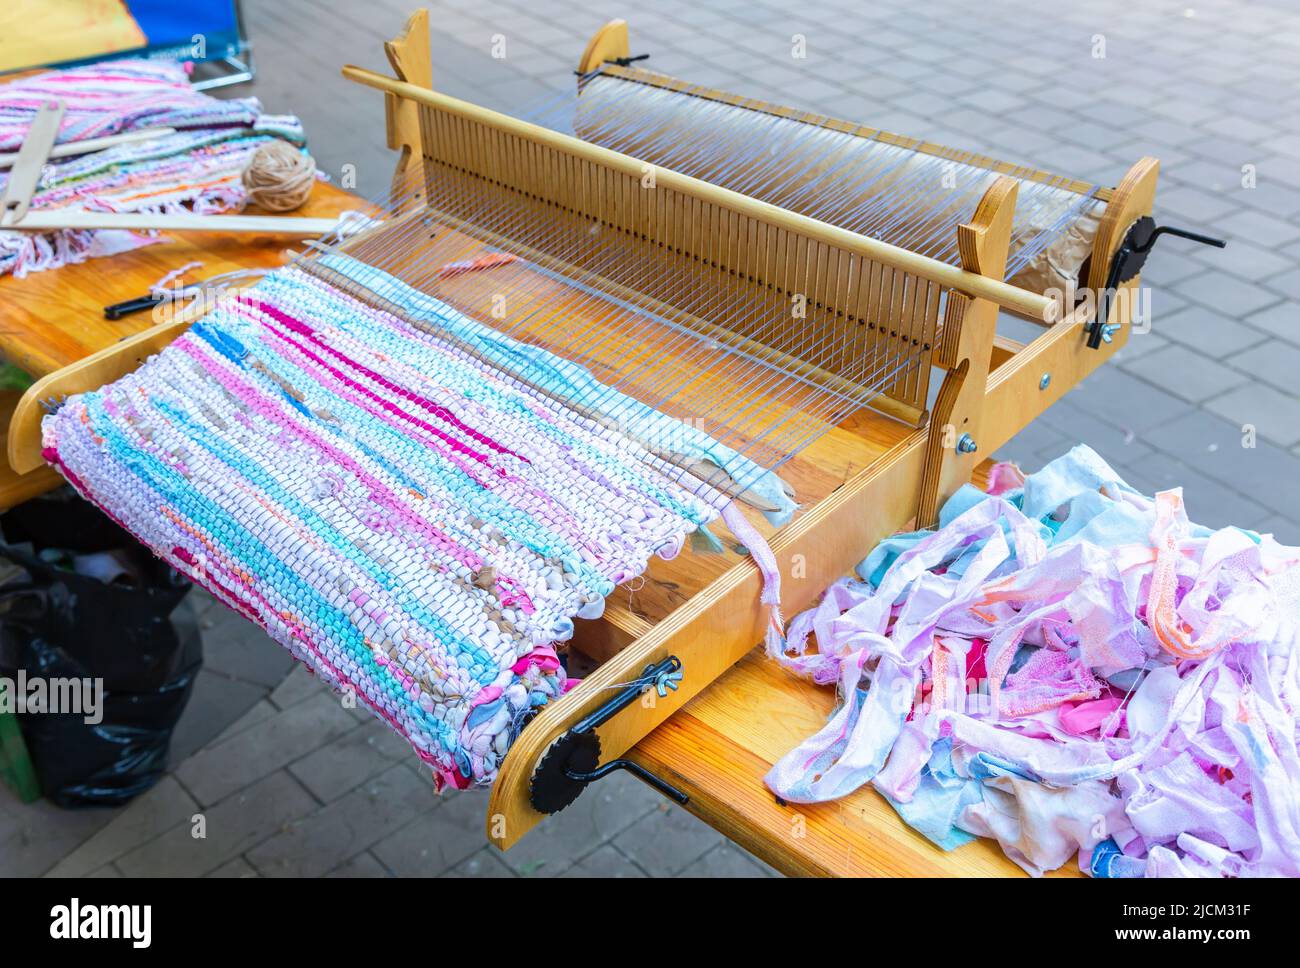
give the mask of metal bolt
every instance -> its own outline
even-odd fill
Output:
[[[966,454],[977,452],[977,444],[973,437],[968,434],[963,434],[956,443],[956,452]]]
[[[1045,390],[1050,386],[1051,380],[1051,373],[1044,373],[1040,379],[1039,386],[1040,391]]]
[[[1104,324],[1101,329],[1101,337],[1102,341],[1109,344],[1113,341],[1113,336],[1120,328],[1120,324]]]
[[[679,670],[674,672],[670,672],[666,670],[659,673],[656,678],[654,686],[660,698],[666,697],[668,689],[676,691],[684,676],[683,672]]]

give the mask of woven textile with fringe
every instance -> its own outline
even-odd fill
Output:
[[[19,148],[35,111],[54,98],[67,106],[57,142],[61,144],[154,127],[174,127],[176,133],[147,141],[124,144],[87,155],[52,160],[45,169],[31,203],[34,210],[71,206],[98,211],[208,214],[242,208],[246,193],[239,177],[258,148],[279,139],[300,147],[305,140],[298,118],[265,114],[256,98],[220,100],[192,90],[183,66],[168,62],[122,60],[45,73],[0,86],[0,152]],[[64,231],[40,234],[0,231],[0,273],[23,275],[140,245],[144,239],[127,232]],[[0,191],[9,172],[0,168]]]
[[[489,363],[456,333],[452,310],[403,319],[360,302],[300,268],[287,268],[223,304],[140,369],[98,391],[74,397],[44,420],[45,455],[83,495],[102,507],[162,557],[258,624],[338,691],[351,691],[408,740],[441,780],[459,787],[488,783],[531,711],[565,691],[566,675],[554,645],[572,634],[574,617],[597,617],[614,586],[643,572],[651,555],[673,557],[689,534],[720,515],[734,519],[728,497],[637,443],[636,433],[590,418],[528,382]]]

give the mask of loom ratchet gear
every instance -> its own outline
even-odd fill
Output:
[[[640,677],[619,687],[613,696],[553,743],[546,751],[530,781],[529,792],[531,805],[541,813],[555,813],[572,803],[590,783],[620,769],[630,772],[679,805],[688,803],[687,795],[631,760],[617,758],[600,765],[601,745],[596,729],[608,721],[621,710],[652,690],[664,698],[669,689],[675,690],[683,677],[682,664],[675,655],[647,666]]]

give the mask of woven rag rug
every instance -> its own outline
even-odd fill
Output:
[[[669,420],[653,411],[606,421],[570,405],[561,387],[595,385],[567,362],[509,339],[394,278],[338,255],[330,257],[333,272],[365,276],[392,303],[414,307],[400,315],[374,308],[304,268],[286,267],[225,302],[136,371],[98,391],[72,397],[43,421],[45,457],[76,488],[167,561],[260,626],[335,689],[354,694],[407,739],[441,781],[459,787],[488,783],[533,710],[564,692],[568,683],[555,645],[572,634],[574,617],[597,617],[614,586],[644,572],[652,555],[673,557],[688,536],[720,515],[761,564],[770,554],[727,494],[643,445],[647,421]],[[683,424],[682,435],[732,478],[761,483],[773,475]]]
[[[259,147],[278,138],[300,147],[305,138],[298,118],[266,114],[256,98],[220,100],[192,89],[183,66],[163,61],[117,60],[38,75],[0,86],[0,151],[17,151],[37,110],[50,100],[61,100],[66,108],[57,143],[62,144],[153,127],[171,127],[176,134],[48,162],[32,198],[33,210],[72,206],[95,211],[206,214],[241,209],[246,198],[240,175]],[[147,239],[127,232],[64,231],[40,234],[0,231],[0,272],[22,275],[143,244]],[[8,179],[8,169],[0,169],[0,192]]]

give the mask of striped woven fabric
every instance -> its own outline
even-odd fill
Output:
[[[185,68],[176,62],[124,59],[41,73],[0,86],[0,151],[14,151],[21,145],[28,125],[41,105],[51,100],[61,100],[66,108],[57,143],[73,142],[149,127],[167,126],[179,129],[224,126],[252,126],[263,113],[256,98],[219,100],[191,88]]]
[[[0,152],[18,149],[36,111],[48,100],[61,99],[67,107],[58,138],[60,144],[145,128],[172,127],[178,132],[166,137],[124,145],[83,156],[55,160],[47,165],[31,202],[34,209],[71,206],[100,211],[170,213],[188,211],[211,213],[241,208],[246,198],[240,176],[259,146],[278,138],[300,146],[305,140],[300,122],[294,117],[265,114],[256,98],[220,100],[193,90],[182,66],[167,62],[123,60],[46,73],[0,86]],[[118,251],[142,240],[124,233],[63,232],[42,234],[0,232],[0,273],[24,274]],[[8,169],[0,169],[0,192],[7,179]]]
[[[336,689],[351,692],[408,739],[441,780],[459,787],[489,782],[531,711],[565,691],[566,675],[554,645],[572,634],[574,617],[597,617],[614,586],[644,571],[651,555],[674,556],[688,534],[718,516],[730,499],[620,432],[486,360],[464,336],[463,317],[431,297],[420,316],[381,312],[299,268],[287,268],[223,304],[137,371],[94,393],[73,397],[44,421],[45,456],[86,497],[99,505],[159,555],[256,623]]]

